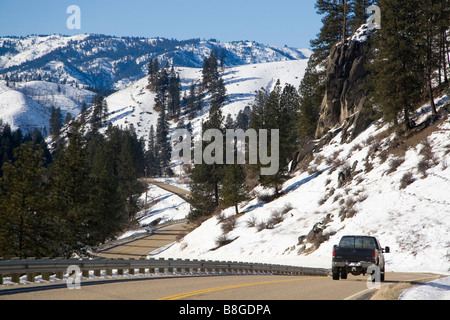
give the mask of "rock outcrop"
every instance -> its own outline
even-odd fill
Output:
[[[367,128],[370,123],[371,107],[366,107],[367,93],[363,85],[368,74],[366,67],[367,54],[370,45],[370,41],[365,41],[351,40],[344,43],[339,43],[332,48],[329,57],[326,73],[326,86],[325,93],[321,107],[321,114],[316,132],[316,138],[322,138],[328,133],[332,134],[332,129],[340,128],[339,132],[343,131],[343,140],[351,140]]]

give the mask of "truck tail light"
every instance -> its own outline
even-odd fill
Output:
[[[376,252],[374,249],[372,252],[372,258],[375,259],[376,257]]]
[[[333,249],[332,257],[335,258],[335,249]]]

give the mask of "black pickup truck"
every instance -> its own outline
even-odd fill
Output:
[[[332,271],[332,280],[347,279],[347,274],[358,275],[370,273],[378,267],[380,274],[380,281],[383,282],[385,275],[385,259],[383,253],[390,253],[390,247],[382,248],[375,237],[365,236],[343,236],[338,245],[333,246]]]

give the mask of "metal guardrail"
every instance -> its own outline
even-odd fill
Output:
[[[123,259],[113,260],[104,259],[88,260],[65,260],[61,259],[33,260],[28,259],[26,260],[14,260],[4,261],[0,260],[0,284],[3,284],[3,277],[8,275],[12,278],[12,282],[20,282],[20,277],[26,274],[28,282],[34,282],[34,276],[41,274],[43,279],[48,281],[51,275],[56,274],[56,278],[63,280],[64,276],[69,276],[68,272],[68,268],[74,266],[78,267],[84,277],[89,278],[90,271],[94,271],[94,276],[100,276],[100,271],[106,271],[107,275],[112,276],[112,271],[117,270],[117,275],[124,275],[124,270],[128,270],[128,274],[135,274],[135,270],[139,268],[139,273],[146,274],[146,268],[149,274],[156,272],[174,274],[183,273],[201,273],[203,272],[215,274],[233,273],[252,274],[300,275],[325,276],[329,275],[329,270],[325,269],[312,268],[256,263],[221,261],[159,259],[121,260]]]

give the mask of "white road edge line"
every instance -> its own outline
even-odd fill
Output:
[[[390,283],[381,284],[379,288],[372,288],[366,289],[350,296],[344,299],[345,300],[351,300],[356,297],[370,291],[374,290],[378,290],[385,286],[392,284]],[[420,281],[428,279],[434,279],[437,277],[435,276],[431,277],[428,277],[415,279],[404,281],[407,282],[411,282]]]

